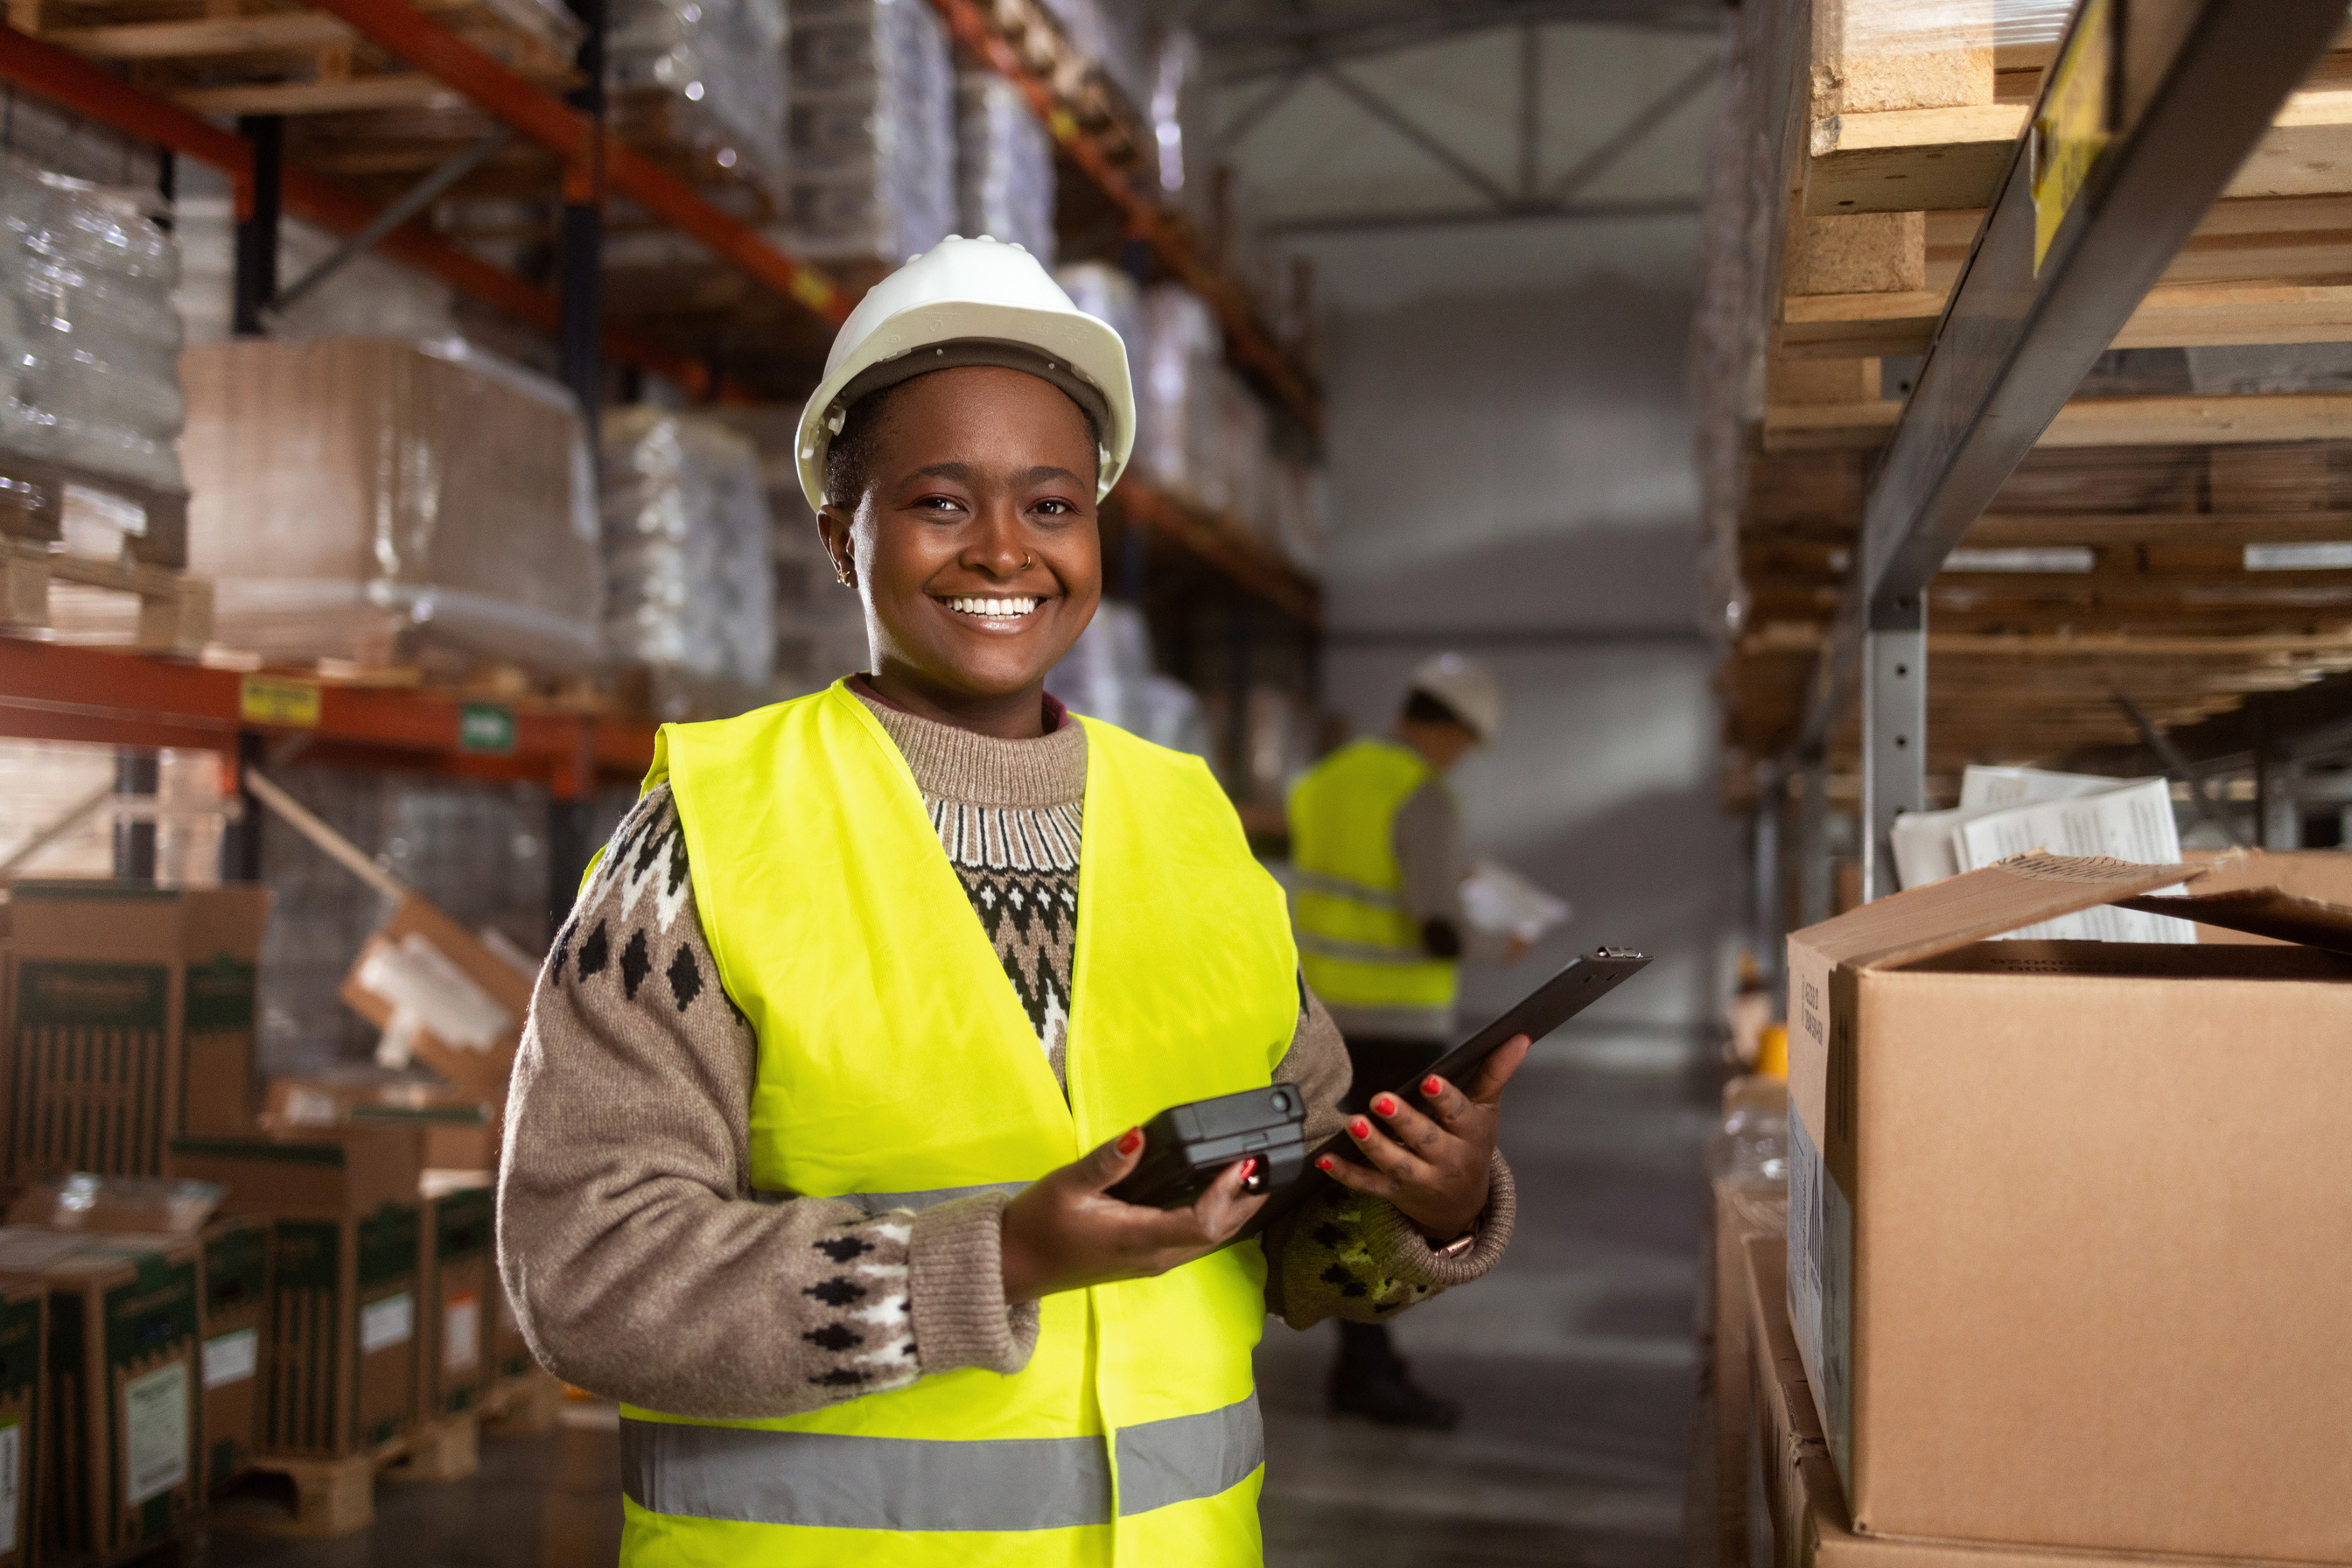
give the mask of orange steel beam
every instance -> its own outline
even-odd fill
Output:
[[[142,92],[80,58],[0,23],[0,77],[56,101],[65,108],[220,170],[231,179],[240,218],[249,213],[252,195],[252,153],[244,140],[177,106]],[[552,331],[561,317],[558,297],[446,244],[412,222],[384,238],[379,248],[530,324]],[[289,167],[281,175],[281,195],[289,211],[343,233],[357,232],[375,216],[375,208],[329,182]],[[707,390],[708,370],[621,331],[607,330],[604,342],[614,357],[662,374],[698,395]]]
[[[1129,521],[1167,536],[1243,588],[1276,606],[1311,630],[1321,630],[1320,595],[1313,583],[1288,564],[1140,479],[1122,478],[1108,498]]]
[[[1167,267],[1218,311],[1235,355],[1264,376],[1313,434],[1321,434],[1320,399],[1299,370],[1275,344],[1237,285],[1202,261],[1162,212],[1116,168],[1097,138],[1084,131],[1058,102],[1048,86],[1029,70],[1010,41],[992,25],[985,8],[974,0],[932,0],[957,39],[1019,89],[1064,150],[1124,214],[1131,235],[1150,245]]]
[[[673,227],[702,243],[759,283],[835,324],[845,320],[853,302],[826,274],[785,254],[607,133],[601,150],[594,143],[593,121],[433,22],[403,0],[310,0],[314,8],[332,14],[389,52],[450,87],[480,108],[564,159],[569,171],[592,167],[601,151],[604,183]]]

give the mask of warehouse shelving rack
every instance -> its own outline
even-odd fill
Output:
[[[563,241],[556,288],[543,288],[444,241],[419,220],[432,198],[453,189],[494,147],[462,153],[404,199],[383,208],[287,159],[281,117],[249,114],[232,131],[22,29],[0,23],[0,77],[78,114],[218,170],[231,181],[238,226],[236,292],[240,330],[255,330],[275,289],[276,229],[287,211],[374,246],[557,340],[565,380],[592,409],[602,404],[606,360],[655,374],[707,400],[740,395],[708,361],[644,329],[603,319],[603,209],[617,196],[691,239],[826,335],[856,302],[850,287],[777,247],[617,137],[602,121],[603,0],[574,0],[584,30],[580,88],[566,100],[473,46],[407,0],[310,0],[318,23],[341,26],[488,115],[500,142],[517,137],[553,156],[561,168]],[[551,902],[562,907],[588,852],[586,795],[600,778],[635,778],[651,754],[650,729],[607,719],[513,708],[504,751],[468,749],[464,701],[445,694],[314,682],[304,677],[243,676],[136,655],[0,641],[0,733],[138,746],[190,745],[252,763],[273,737],[300,733],[309,757],[545,784],[552,799]],[[960,44],[1017,83],[1067,158],[1124,215],[1128,234],[1205,298],[1224,322],[1234,359],[1309,433],[1319,432],[1320,408],[1312,382],[1267,333],[1243,289],[1203,259],[1193,238],[1122,174],[1107,145],[1024,61],[989,12],[964,0],[935,0]],[[1118,488],[1111,512],[1241,593],[1264,600],[1310,645],[1320,626],[1317,584],[1226,521],[1130,479]],[[307,722],[290,727],[257,719],[238,701],[257,679],[315,691]]]
[[[2339,441],[2352,432],[2352,399],[2340,393],[2077,396],[2111,347],[2322,343],[2352,338],[2351,301],[2324,269],[2352,192],[2317,144],[2341,136],[2342,8],[2326,1],[2137,0],[2126,37],[2110,4],[2080,5],[2057,47],[2000,56],[1998,103],[1842,115],[1809,98],[1810,7],[1797,0],[1760,9],[1745,25],[1779,29],[1780,57],[1759,66],[1774,169],[1759,185],[1790,195],[1772,218],[1774,263],[1841,236],[1898,235],[1904,219],[1924,223],[1927,274],[1788,290],[1778,275],[1754,291],[1770,310],[1760,335],[1777,391],[1749,431],[1737,499],[1742,598],[1726,604],[1730,727],[1754,770],[1726,783],[1755,804],[1756,939],[1769,963],[1777,954],[1792,861],[1801,922],[1829,913],[1825,821],[1833,761],[1858,773],[1864,898],[1895,889],[1886,834],[1896,815],[1930,806],[1934,765],[2025,753],[2074,765],[2168,772],[2203,804],[2210,763],[2233,756],[2281,762],[2317,732],[2345,730],[2345,680],[2312,679],[2352,657],[2352,595],[2340,570],[2246,575],[2237,556],[2246,543],[2352,539],[2351,516],[2312,501],[2299,510],[2231,513],[2223,503],[2082,502],[2063,512],[2039,498],[2184,450],[2200,476],[2210,449],[2258,465],[2288,444]],[[2069,550],[2093,565],[1944,571],[1961,542],[1974,549]],[[1840,377],[1924,346],[1899,403]],[[1930,664],[1962,671],[1932,694]],[[1792,784],[1795,844],[1781,853]]]

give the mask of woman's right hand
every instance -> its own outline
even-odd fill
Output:
[[[1238,1232],[1266,1199],[1242,1192],[1255,1159],[1241,1161],[1221,1173],[1190,1208],[1164,1210],[1121,1202],[1106,1193],[1135,1169],[1144,1150],[1144,1136],[1138,1127],[1027,1186],[1006,1205],[1002,1221],[1002,1269],[1006,1302],[1013,1305],[1060,1291],[1125,1279],[1153,1277],[1213,1251]]]

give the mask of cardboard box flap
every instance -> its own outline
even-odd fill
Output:
[[[1790,943],[1803,945],[1835,965],[1866,969],[1896,967],[2069,913],[2199,878],[2203,868],[2188,865],[2139,865],[2105,858],[2069,858],[2037,852],[2011,858],[1979,869],[1880,899],[1791,935]]]
[[[2125,908],[2168,916],[2352,955],[2352,908],[2290,894],[2274,888],[2247,888],[2199,895],[2138,896],[2112,900]]]

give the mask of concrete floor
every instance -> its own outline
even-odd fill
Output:
[[[1321,1383],[1337,1339],[1329,1326],[1301,1335],[1272,1323],[1258,1359],[1269,1456],[1263,1514],[1270,1568],[1675,1568],[1695,1377],[1691,1304],[1706,1189],[1699,1164],[1713,1095],[1682,1075],[1580,1068],[1563,1053],[1533,1060],[1510,1092],[1505,1137],[1522,1193],[1519,1232],[1496,1274],[1400,1319],[1397,1338],[1419,1376],[1462,1399],[1469,1414],[1457,1433],[1402,1435],[1321,1415]],[[617,1457],[609,1408],[573,1406],[567,1427],[546,1437],[485,1441],[481,1472],[465,1483],[381,1485],[376,1524],[362,1534],[326,1542],[218,1536],[210,1561],[223,1568],[562,1568],[613,1562],[618,1531]]]

